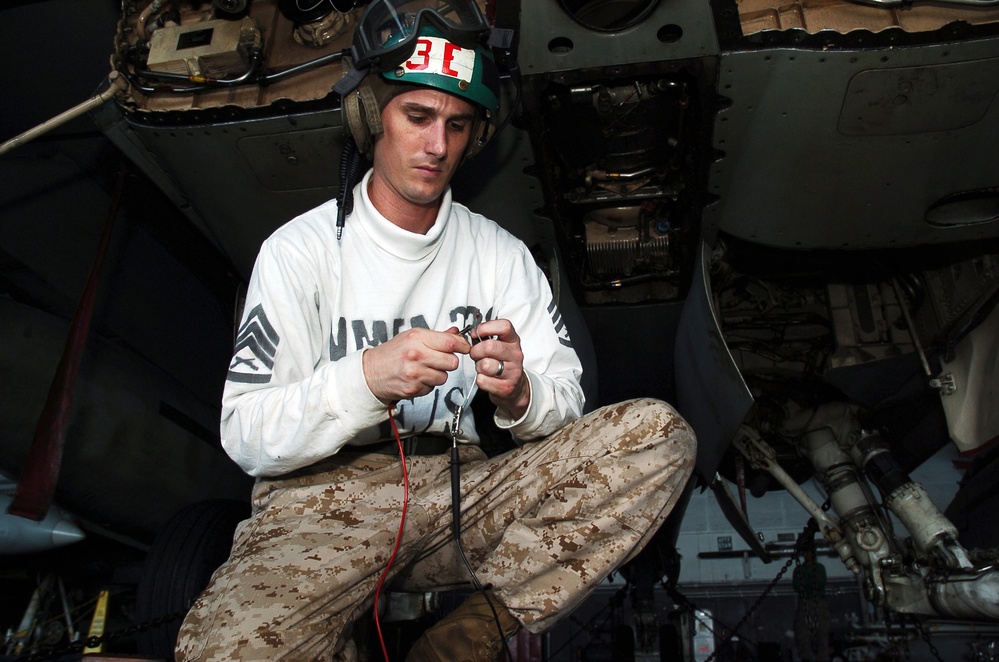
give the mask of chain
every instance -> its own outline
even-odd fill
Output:
[[[115,632],[109,632],[99,636],[91,636],[79,641],[69,643],[47,649],[41,650],[14,658],[15,662],[33,662],[43,660],[53,660],[68,654],[78,654],[89,648],[96,648],[104,644],[154,628],[183,618],[187,614],[187,609],[175,613],[155,618],[140,624],[134,625]]]
[[[569,620],[577,625],[585,632],[589,632],[593,638],[599,638],[604,630],[604,626],[610,619],[614,617],[614,610],[621,606],[626,595],[629,586],[627,583],[616,591],[613,596],[609,599],[607,607],[597,612],[585,623],[580,620],[576,616],[570,615]],[[560,652],[572,643],[571,637],[561,645],[557,650],[550,654],[551,659],[555,659]],[[598,627],[594,627],[594,623],[603,615],[604,619]]]
[[[740,629],[760,606],[801,554],[806,543],[810,543],[818,530],[818,526],[814,518],[810,518],[798,537],[790,557],[773,579],[739,621],[733,628],[727,628],[728,632],[721,640],[718,647],[704,662],[712,662],[719,651],[727,645],[738,633]],[[667,587],[672,598],[681,606],[688,609],[693,613],[698,608],[691,601],[680,593],[675,587]],[[712,630],[712,634],[718,635]]]
[[[913,616],[911,620],[923,640],[927,645],[931,653],[938,662],[944,662],[938,650],[935,645],[931,640],[930,635],[924,628],[921,621],[917,617]]]
[[[808,646],[811,653],[817,654],[821,647],[819,640],[819,602],[815,599],[805,599],[799,596],[799,609],[801,609],[801,602],[804,602],[804,609],[806,625],[808,626],[809,634]],[[801,566],[800,557],[796,554],[794,557],[796,569]],[[814,589],[814,585],[810,588]],[[813,594],[812,598],[816,598]]]
[[[909,645],[906,624],[911,624],[916,630],[937,662],[944,662],[939,651],[931,639],[929,633],[925,629],[920,619],[916,616],[887,611],[884,616],[886,635],[889,641],[892,641],[893,616],[897,617],[897,624],[901,634],[897,637],[899,643],[894,643],[893,648],[901,655],[901,659],[911,660],[911,651]]]
[[[809,649],[816,653],[820,647],[818,633],[818,604],[813,600],[809,600],[805,606],[806,612],[806,621],[809,628]]]
[[[673,586],[667,585],[666,588],[669,595],[677,605],[691,614],[698,621],[704,624],[707,630],[711,632],[713,636],[720,640],[725,637],[714,629],[710,621],[706,621],[700,618],[696,615],[698,610],[697,606],[678,590]],[[732,630],[716,617],[713,619],[728,630]],[[714,657],[714,654],[707,659],[710,660]]]
[[[893,612],[886,610],[884,614],[885,629],[886,637],[893,651],[898,655],[898,658],[907,662],[911,657],[904,625],[898,623],[901,634],[895,639],[893,639],[892,632],[893,620],[892,616]]]

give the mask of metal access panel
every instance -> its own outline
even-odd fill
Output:
[[[718,90],[731,104],[716,115],[712,142],[720,155],[710,170],[708,191],[721,197],[702,215],[707,231],[723,231],[754,242],[786,248],[884,248],[986,238],[999,235],[999,101],[999,40],[860,51],[777,49],[722,54]]]
[[[338,168],[342,142],[341,116],[339,109],[233,121],[182,125],[154,124],[139,116],[124,116],[112,109],[100,117],[103,132],[128,155],[231,260],[241,276],[248,279],[261,242],[281,225],[304,212],[334,197],[339,186]]]
[[[710,3],[693,0],[664,2],[608,3],[585,3],[549,0],[521,0],[519,45],[520,59],[524,64],[524,75],[545,74],[595,68],[613,68],[619,66],[717,55],[719,49]],[[632,7],[648,6],[647,13],[635,15],[634,21],[605,19],[598,14],[625,6]],[[572,7],[583,5],[573,13]]]

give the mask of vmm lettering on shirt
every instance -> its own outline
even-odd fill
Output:
[[[362,320],[354,320],[349,322],[353,344],[352,351],[357,351],[366,347],[374,347],[389,340],[389,322],[381,320],[368,321]],[[338,321],[335,330],[331,330],[329,348],[330,360],[335,361],[344,357],[348,352],[347,320],[342,316]],[[391,324],[393,338],[407,328],[430,328],[422,314],[410,318],[407,326],[405,320],[397,318]]]

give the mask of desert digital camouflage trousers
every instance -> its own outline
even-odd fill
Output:
[[[695,455],[695,437],[689,426],[667,403],[643,398],[606,407],[585,416],[547,438],[487,460],[477,447],[461,448],[461,543],[481,584],[491,584],[500,600],[529,631],[542,632],[579,604],[593,588],[643,547],[677,502],[691,474]],[[396,541],[403,498],[401,467],[397,456],[352,451],[341,453],[317,467],[277,479],[258,481],[253,494],[254,515],[238,527],[231,556],[216,573],[185,619],[178,642],[177,660],[339,660],[355,620],[372,607],[376,586]],[[402,543],[392,567],[392,590],[423,590],[468,584],[469,578],[452,541],[449,458],[445,455],[408,457],[410,498]]]

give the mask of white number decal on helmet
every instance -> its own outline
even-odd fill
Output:
[[[475,63],[475,52],[471,49],[464,49],[444,39],[436,37],[420,37],[412,55],[402,66],[408,71],[427,73],[442,75],[458,79],[466,82],[471,81]]]

